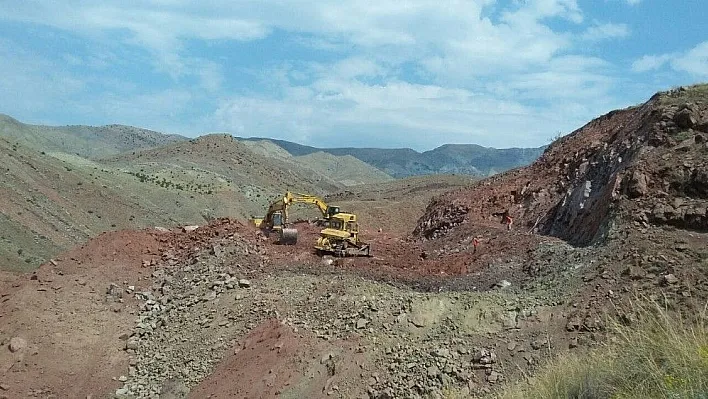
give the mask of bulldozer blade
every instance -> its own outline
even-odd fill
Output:
[[[370,251],[371,249],[370,245],[363,245],[363,246],[356,248],[358,247],[350,247],[344,250],[345,254],[345,256],[357,256],[370,257],[371,255]]]
[[[297,242],[298,230],[293,228],[283,228],[280,235],[279,243],[285,245],[295,245]]]

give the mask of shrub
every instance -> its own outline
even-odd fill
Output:
[[[692,320],[686,320],[678,314],[671,314],[657,303],[636,305],[637,321],[629,325],[614,324],[614,340],[597,349],[590,351],[583,356],[574,352],[562,355],[551,361],[544,369],[520,386],[511,387],[498,396],[505,399],[526,398],[576,398],[581,399],[628,398],[699,398],[708,399],[708,332],[706,328],[706,308]]]

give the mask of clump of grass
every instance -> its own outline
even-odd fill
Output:
[[[708,399],[708,331],[706,323],[706,309],[689,321],[679,315],[671,314],[655,302],[636,306],[637,321],[628,326],[617,323],[613,327],[615,338],[603,346],[582,355],[571,353],[559,356],[525,383],[509,388],[498,395],[502,399],[531,398],[623,399],[640,398],[699,398]]]

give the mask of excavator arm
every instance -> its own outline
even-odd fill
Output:
[[[316,196],[287,191],[284,196],[280,197],[269,205],[266,215],[263,219],[258,219],[254,218],[253,221],[256,225],[269,231],[276,231],[279,235],[279,242],[286,244],[294,244],[297,240],[297,230],[293,228],[288,228],[288,207],[293,203],[302,203],[313,204],[318,208],[326,222],[333,216],[341,212],[338,206],[330,206],[322,199]]]
[[[314,204],[320,211],[324,219],[329,219],[331,216],[340,212],[339,207],[334,206],[330,206],[322,199],[316,196],[305,194],[297,193],[293,193],[288,191],[285,195],[285,200],[288,204],[295,203],[303,203]]]

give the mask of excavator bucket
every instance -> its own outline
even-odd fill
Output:
[[[295,245],[297,242],[298,233],[297,229],[291,228],[283,228],[280,235],[279,243],[285,245]]]

